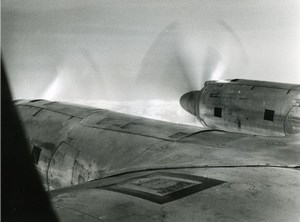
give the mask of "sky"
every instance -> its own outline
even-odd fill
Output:
[[[164,0],[156,1],[126,0],[122,1],[110,0],[103,1],[89,0],[84,1],[74,0],[51,0],[2,0],[1,21],[2,52],[14,98],[42,98],[52,100],[78,102],[143,116],[175,122],[192,123],[193,119],[181,109],[178,102],[181,95],[190,90],[201,89],[205,80],[216,79],[242,78],[300,84],[300,2],[296,0],[184,0]]]

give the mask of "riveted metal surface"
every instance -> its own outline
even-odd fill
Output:
[[[289,90],[291,89],[300,91],[300,85],[285,83],[274,82],[264,81],[253,80],[243,79],[232,79],[230,80],[211,81],[207,81],[205,84],[205,85],[218,83],[220,84],[224,84],[228,83],[236,85],[245,85],[257,87],[262,87],[273,88]]]
[[[48,178],[49,188],[50,190],[73,185],[72,183],[74,166],[76,158],[80,151],[73,147],[68,144],[63,142],[64,143],[61,143],[51,159],[48,171]]]
[[[299,86],[291,84],[285,84],[264,82],[260,82],[244,80],[240,80],[232,82],[226,82],[221,85],[217,82],[214,82],[207,84],[201,94],[201,97],[197,103],[199,108],[198,119],[202,121],[207,128],[224,130],[234,132],[238,132],[250,134],[272,136],[285,136],[286,132],[284,127],[286,118],[291,108],[294,104],[296,99],[300,96]],[[215,112],[213,112],[217,109],[221,110],[217,117]],[[272,115],[266,115],[266,112]]]
[[[300,132],[300,105],[298,106],[293,106],[289,112],[288,113],[286,117],[285,124],[285,133],[288,134],[299,134]]]
[[[198,128],[181,125],[176,125],[159,121],[139,118],[107,111],[101,111],[94,113],[83,119],[74,117],[48,110],[43,110],[32,116],[33,111],[25,105],[24,111],[26,127],[31,138],[30,142],[42,148],[42,156],[46,153],[48,162],[61,142],[66,142],[80,152],[75,161],[72,183],[77,184],[111,175],[143,169],[216,166],[240,166],[255,165],[264,166],[268,165],[283,166],[296,166],[300,163],[299,152],[300,141],[298,135],[282,137],[266,137],[216,131],[194,131]],[[140,124],[137,129],[126,129],[127,122]],[[119,118],[122,126],[109,126],[110,123],[115,123]],[[105,118],[106,127],[99,127]],[[45,153],[44,149],[49,151]]]
[[[287,221],[296,222],[300,217],[299,209],[300,205],[300,178],[299,171],[289,169],[271,168],[250,168],[187,169],[183,170],[162,171],[165,173],[176,173],[195,176],[206,177],[226,181],[226,183],[221,184],[164,204],[160,204],[135,196],[107,190],[103,189],[111,184],[120,183],[125,180],[130,181],[137,177],[142,177],[152,172],[142,172],[117,176],[93,182],[74,188],[67,188],[61,191],[54,191],[52,194],[53,203],[60,218],[64,221],[88,220],[95,218],[99,221],[256,221]],[[77,218],[70,212],[75,210]]]
[[[198,127],[187,126],[178,124],[173,124],[161,121],[155,121],[147,119],[119,113],[107,111],[99,111],[99,112],[92,114],[81,121],[81,124],[85,126],[90,127],[107,130],[117,131],[119,132],[139,135],[147,137],[151,137],[173,141],[189,136],[191,134],[204,130]]]
[[[149,137],[142,137],[138,135],[118,132],[119,131],[113,131],[83,126],[79,124],[72,129],[69,134],[70,137],[74,138],[70,144],[75,147],[81,151],[80,156],[83,160],[88,163],[94,161],[96,162],[97,168],[96,170],[105,172],[112,169],[116,170],[122,168],[126,165],[133,159],[141,153],[146,149],[159,141],[160,140],[155,138]],[[101,174],[100,172],[95,174]]]
[[[31,149],[36,146],[41,149],[41,153],[37,167],[42,177],[43,183],[48,190],[49,185],[48,176],[48,172],[50,161],[57,149],[60,144],[68,137],[68,133],[70,129],[74,126],[74,124],[78,123],[79,119],[68,115],[52,111],[36,106],[29,106],[25,104],[21,105],[17,105],[17,109],[23,121],[24,127],[25,127],[28,139]]]
[[[67,114],[67,115],[74,116],[80,118],[84,118],[92,113],[97,112],[99,109],[94,108],[85,106],[80,106],[70,104],[66,104],[57,102],[50,102],[43,105],[44,108],[54,111]]]
[[[224,181],[222,181],[205,177],[193,176],[193,175],[159,172],[141,176],[127,180],[108,186],[103,187],[103,189],[110,190],[134,196],[148,200],[156,203],[163,204],[191,195],[195,193],[224,183]]]

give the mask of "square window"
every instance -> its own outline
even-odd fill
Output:
[[[264,120],[273,121],[274,120],[274,116],[275,112],[276,111],[272,110],[265,109],[264,118]]]
[[[41,148],[40,148],[36,146],[34,146],[32,152],[32,158],[35,164],[38,164],[39,158],[40,158]]]
[[[221,119],[222,115],[222,108],[216,107],[214,109],[214,116],[216,117],[220,117]]]

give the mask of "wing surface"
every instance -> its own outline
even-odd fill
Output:
[[[300,205],[300,171],[293,169],[266,167],[249,167],[245,168],[235,167],[233,168],[203,168],[168,170],[145,171],[120,175],[95,181],[69,188],[65,188],[51,192],[53,205],[58,215],[62,221],[273,221],[299,221],[300,217],[299,209]]]
[[[48,168],[43,169],[47,173],[46,185],[50,189],[58,189],[51,192],[53,203],[62,221],[148,221],[298,221],[300,217],[298,210],[300,206],[300,176],[299,172],[300,154],[300,142],[299,135],[280,137],[268,137],[225,132],[147,119],[94,108],[82,107],[62,103],[39,100],[37,101],[18,101],[17,106],[25,125],[31,145],[41,147],[43,153],[50,153]],[[60,163],[70,150],[73,160],[66,166]],[[46,155],[42,161],[47,161]],[[62,167],[68,167],[63,172]]]

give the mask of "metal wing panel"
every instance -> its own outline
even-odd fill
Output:
[[[251,167],[247,168],[190,169],[182,170],[141,172],[121,175],[85,184],[81,186],[51,192],[53,205],[62,221],[77,221],[81,220],[96,221],[273,221],[299,221],[300,215],[299,211],[300,205],[300,172],[296,170],[275,168],[260,168]],[[198,187],[201,182],[208,185],[204,188],[188,192],[186,191]],[[222,181],[222,183],[209,184],[212,180]],[[159,202],[159,198],[166,201]],[[73,216],[75,211],[77,217]],[[192,184],[190,188],[188,183]]]
[[[99,111],[83,119],[80,123],[85,126],[95,128],[107,130],[117,131],[119,132],[133,134],[161,139],[172,141],[175,141],[188,136],[194,133],[204,130],[198,127],[170,123],[156,120],[152,120],[144,118],[129,115],[108,111]]]
[[[265,137],[251,136],[239,134],[214,131],[208,131],[206,132],[198,133],[176,142],[155,146],[150,149],[146,149],[143,153],[130,162],[127,166],[121,169],[121,172],[134,171],[140,169],[175,168],[215,166],[215,167],[226,166],[249,166],[253,165],[264,166],[272,166],[294,167],[299,166],[300,160],[300,142],[298,136],[289,136],[280,138],[272,137]],[[118,172],[109,172],[113,174]]]
[[[80,150],[79,158],[82,162],[95,164],[96,168],[93,169],[99,172],[94,175],[102,175],[110,170],[117,170],[121,169],[125,166],[135,158],[145,151],[144,150],[162,141],[156,138],[148,137],[142,137],[138,135],[119,132],[118,131],[108,130],[101,129],[83,126],[80,124],[72,128],[68,135],[72,140],[68,142],[73,146]]]
[[[73,147],[65,143],[62,143],[57,149],[53,156],[52,157],[49,166],[48,172],[48,176],[49,184],[51,184],[51,188],[50,186],[49,189],[56,189],[61,187],[62,186],[68,186],[73,183],[72,182],[74,171],[75,160],[77,156],[79,153],[79,151]],[[63,181],[59,179],[63,177],[65,179],[63,180],[64,184],[61,184],[61,181]]]
[[[48,109],[53,111],[63,113],[72,116],[80,118],[84,118],[92,113],[97,112],[99,109],[94,108],[90,107],[77,105],[67,104],[56,102],[50,102],[43,105],[43,108]]]
[[[205,130],[190,126],[175,124],[102,110],[95,111],[91,108],[87,117],[81,119],[46,109],[42,109],[29,122],[27,129],[32,134],[32,142],[38,138],[50,144],[64,142],[81,151],[75,161],[76,165],[73,181],[88,181],[126,172],[137,171],[143,169],[204,167],[211,166],[215,167],[230,166],[266,166],[270,165],[275,166],[290,167],[299,166],[300,160],[300,142],[299,135],[280,137],[269,137],[257,136],[211,130]],[[47,125],[41,130],[39,129],[47,120]],[[46,130],[51,126],[51,134]],[[65,106],[71,108],[65,104],[59,104]]]
[[[40,99],[36,99],[38,100],[16,100],[15,103],[18,107],[20,105],[32,107],[36,107],[63,114],[79,118],[84,118],[92,113],[93,113],[98,111],[102,109],[80,105],[68,104],[69,103],[54,102],[46,100]]]

